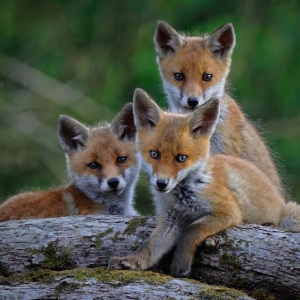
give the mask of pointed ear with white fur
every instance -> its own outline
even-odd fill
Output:
[[[190,126],[190,131],[194,138],[196,138],[200,136],[201,135],[211,136],[213,133],[218,120],[219,112],[219,100],[217,99],[212,99],[207,102],[194,111],[190,116],[188,120],[189,128]]]
[[[142,129],[146,129],[150,130],[155,127],[162,117],[161,109],[158,106],[150,97],[144,90],[137,88],[134,93],[133,100],[133,108],[135,127],[136,125],[137,130]]]
[[[164,21],[158,21],[157,24],[154,36],[154,40],[155,48],[156,52],[159,57],[163,57],[176,52],[178,48],[182,46],[183,42],[182,43],[182,38],[169,24]]]
[[[205,44],[214,55],[218,58],[225,58],[232,55],[233,49],[235,45],[235,35],[233,26],[231,23],[227,23],[223,25],[210,35],[208,37],[206,40]]]
[[[127,103],[115,117],[112,121],[110,129],[113,134],[116,134],[121,141],[135,141],[136,129],[134,122],[133,109],[133,104],[131,103]]]
[[[89,136],[89,129],[82,124],[76,120],[68,116],[64,115],[60,115],[59,119],[58,132],[59,139],[63,150],[67,153],[70,153],[74,151],[81,151],[85,147],[86,147]]]

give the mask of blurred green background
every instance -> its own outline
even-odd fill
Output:
[[[131,100],[134,88],[141,87],[148,91],[161,105],[167,106],[154,57],[153,35],[157,19],[165,20],[178,30],[191,33],[210,33],[226,22],[233,22],[237,38],[229,80],[232,94],[251,119],[262,127],[265,137],[278,159],[292,199],[300,199],[300,160],[298,156],[300,148],[300,1],[252,0],[241,0],[137,1],[54,0],[50,1],[17,0],[0,0],[0,135],[0,202],[16,192],[32,189],[54,187],[66,181],[65,160],[56,133],[59,114],[68,114],[87,124],[96,124],[101,120],[110,120],[123,104]],[[153,213],[149,194],[147,178],[142,176],[137,193],[137,208],[142,213]]]

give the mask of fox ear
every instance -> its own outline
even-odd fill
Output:
[[[74,151],[79,151],[83,149],[87,145],[87,141],[89,137],[89,129],[82,124],[76,120],[68,116],[64,115],[60,115],[59,119],[58,132],[59,139],[63,150],[67,153],[70,153]]]
[[[154,41],[156,52],[158,56],[163,57],[171,53],[171,54],[175,52],[181,46],[183,42],[181,37],[169,24],[164,21],[158,21],[157,24],[154,36]]]
[[[137,129],[151,129],[156,126],[162,117],[162,114],[160,109],[158,106],[149,96],[144,90],[137,88],[134,93],[133,100],[133,105],[134,121]]]
[[[135,140],[136,130],[135,123],[134,125],[133,107],[132,103],[127,103],[115,117],[112,121],[110,129],[113,134],[116,134],[121,141],[126,141],[126,140],[130,141]]]
[[[233,26],[231,23],[227,23],[223,25],[210,35],[208,37],[206,41],[206,45],[215,56],[219,58],[223,58],[227,57],[231,55],[234,47],[235,45],[235,35]]]
[[[190,129],[192,135],[196,138],[200,135],[202,135],[211,136],[214,131],[216,124],[218,120],[219,112],[219,100],[217,99],[212,99],[207,102],[201,106],[191,114],[188,120],[188,122]]]

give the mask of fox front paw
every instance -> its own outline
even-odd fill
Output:
[[[110,261],[108,267],[112,269],[127,270],[144,270],[147,268],[145,262],[144,262],[140,259],[136,257],[113,257]]]
[[[189,263],[186,263],[182,261],[177,261],[175,262],[173,261],[170,268],[170,272],[171,276],[178,278],[187,277],[190,275],[191,271],[191,267]]]

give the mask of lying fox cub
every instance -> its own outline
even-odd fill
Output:
[[[65,187],[47,191],[38,191],[21,193],[10,198],[0,206],[0,221],[67,216],[71,215],[104,214],[112,214],[133,215],[137,214],[133,207],[132,201],[140,165],[136,155],[135,145],[134,141],[136,132],[133,119],[132,104],[128,103],[114,119],[112,124],[89,129],[71,117],[62,115],[59,119],[58,134],[61,145],[66,154],[68,172],[71,179],[70,184]]]
[[[219,116],[219,101],[215,99],[208,101],[189,115],[183,115],[164,112],[149,97],[144,91],[137,89],[134,95],[134,119],[137,130],[138,147],[142,157],[145,170],[149,173],[151,186],[158,215],[158,225],[148,240],[146,240],[136,252],[125,257],[115,257],[111,259],[109,266],[116,269],[148,269],[158,262],[161,257],[176,245],[176,248],[171,266],[171,275],[178,277],[187,276],[190,272],[191,264],[196,247],[208,237],[230,227],[244,222],[257,224],[272,223],[278,226],[294,230],[300,230],[300,207],[293,203],[286,204],[278,191],[267,176],[250,162],[230,156],[218,155],[209,157],[210,138],[214,131]]]

